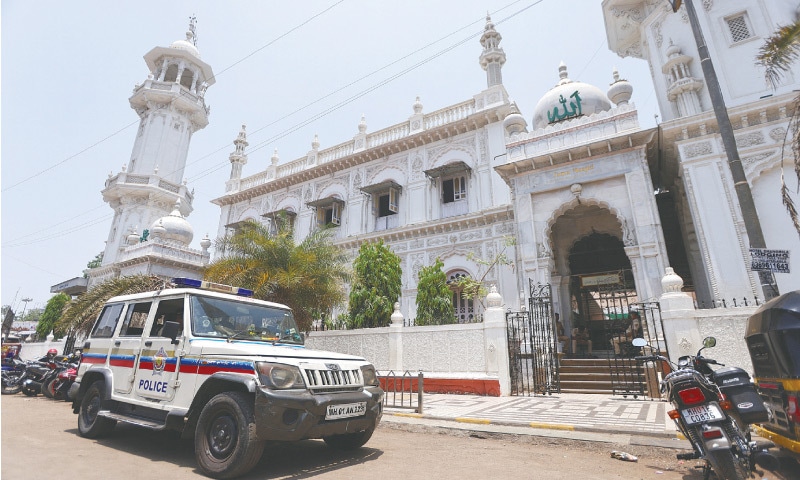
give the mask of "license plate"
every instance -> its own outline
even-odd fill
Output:
[[[680,411],[686,424],[691,425],[699,423],[720,420],[724,420],[724,415],[715,404],[709,404],[696,407],[692,407]]]
[[[330,420],[360,416],[366,414],[366,402],[358,402],[358,403],[331,405],[327,407],[326,419]]]

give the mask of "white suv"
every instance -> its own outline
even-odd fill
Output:
[[[176,288],[110,298],[104,307],[85,344],[76,382],[70,391],[81,437],[96,438],[109,433],[119,421],[157,430],[177,430],[194,439],[196,459],[204,474],[217,478],[231,478],[249,472],[260,459],[265,441],[292,441],[321,437],[331,448],[354,449],[366,444],[381,419],[383,395],[374,367],[362,357],[305,349],[303,335],[298,331],[289,307],[248,297],[248,290],[189,279],[173,279]]]

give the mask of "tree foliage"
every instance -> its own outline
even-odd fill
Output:
[[[96,255],[94,259],[88,262],[87,263],[87,268],[90,269],[101,267],[104,256],[104,252],[101,252]],[[84,273],[84,278],[88,278],[88,274]]]
[[[489,292],[484,283],[486,277],[495,267],[502,266],[508,266],[513,270],[515,265],[513,260],[509,258],[506,252],[509,247],[516,245],[515,238],[507,236],[503,238],[500,251],[493,256],[487,259],[480,258],[472,252],[468,252],[467,259],[477,263],[483,271],[479,278],[466,277],[461,277],[456,281],[456,285],[462,289],[462,297],[479,301],[484,308],[483,300]]]
[[[416,296],[417,316],[414,323],[419,326],[428,325],[435,325],[455,323],[456,320],[452,300],[453,293],[447,283],[447,278],[443,268],[443,263],[438,257],[433,265],[424,267],[420,270]]]
[[[249,220],[235,233],[217,240],[217,250],[224,252],[222,257],[210,264],[205,271],[206,280],[247,288],[254,291],[254,297],[288,305],[292,309],[300,330],[310,331],[312,321],[344,303],[345,297],[344,286],[350,279],[347,257],[341,248],[333,244],[331,231],[327,229],[316,230],[296,245],[289,222],[279,222],[279,230],[272,235],[267,226]]]
[[[55,327],[57,331],[65,332],[74,329],[76,333],[85,335],[89,333],[103,306],[107,300],[115,296],[146,292],[160,289],[165,286],[165,281],[157,276],[149,275],[135,275],[114,278],[98,284],[94,286],[85,293],[68,303],[64,308],[60,319],[55,322]]]
[[[36,329],[36,333],[39,338],[45,338],[52,330],[56,339],[63,337],[67,332],[62,328],[56,328],[56,323],[60,318],[66,304],[70,302],[70,297],[63,293],[58,293],[49,299],[40,318]]]
[[[354,263],[355,277],[351,290],[349,300],[349,328],[366,328],[386,326],[390,324],[395,302],[401,297],[401,275],[400,258],[391,251],[389,247],[380,240],[376,242],[368,242],[361,245],[358,255]]]
[[[785,74],[800,57],[800,19],[791,24],[780,27],[769,37],[761,48],[757,57],[757,63],[765,68],[765,78],[775,89]],[[800,190],[800,96],[795,99],[794,111],[787,134],[787,139],[784,143],[784,149],[789,142],[792,153],[794,168],[794,177]],[[785,165],[781,166],[781,198],[784,205],[798,235],[800,235],[800,216],[793,200],[784,175]],[[785,158],[782,151],[781,159]],[[789,134],[792,140],[788,140]]]

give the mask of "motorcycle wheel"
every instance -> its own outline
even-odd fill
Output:
[[[4,376],[2,380],[2,389],[0,392],[4,395],[16,394],[20,392],[22,387],[19,382],[19,376],[15,377],[7,378]]]
[[[21,388],[22,393],[26,394],[25,395],[33,397],[38,395],[39,392],[40,394],[40,389],[36,388],[36,387],[31,385],[23,384]]]
[[[51,399],[55,399],[55,385],[57,378],[53,378],[48,380],[42,384],[41,391],[44,396]]]
[[[749,477],[749,473],[745,471],[745,468],[733,454],[732,450],[716,450],[708,452],[708,460],[711,464],[712,468],[716,475],[720,480],[745,480]]]

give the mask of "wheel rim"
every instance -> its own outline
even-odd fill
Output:
[[[210,426],[207,432],[207,439],[210,453],[214,458],[223,459],[229,456],[235,448],[237,442],[238,432],[236,421],[230,415],[226,414],[216,417]]]
[[[83,414],[83,419],[87,425],[92,425],[96,419],[99,411],[101,403],[99,395],[93,395],[85,404],[85,408]]]

